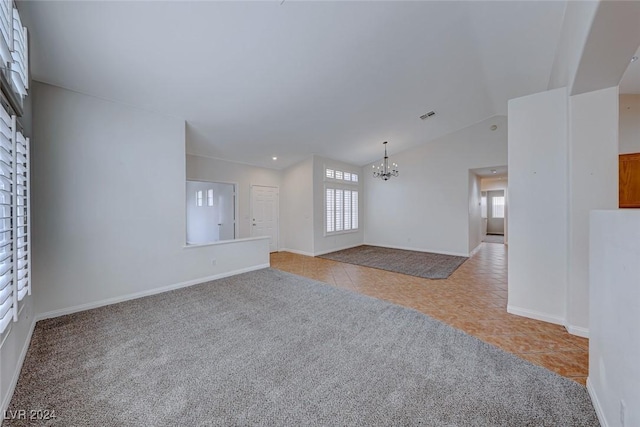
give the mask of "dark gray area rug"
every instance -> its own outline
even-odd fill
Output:
[[[430,279],[446,279],[468,258],[464,257],[433,253],[396,249],[366,245],[356,247],[338,251],[319,256],[326,259],[369,267]]]
[[[54,410],[59,426],[321,425],[387,426],[394,425],[460,426],[597,426],[598,422],[585,387],[515,357],[418,312],[277,270],[265,269],[170,292],[38,322],[9,410]],[[5,425],[35,425],[26,421],[6,420]]]
[[[490,243],[495,243],[504,244],[504,235],[497,235],[487,234],[482,240],[483,242]]]

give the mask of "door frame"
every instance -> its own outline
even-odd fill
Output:
[[[276,190],[276,212],[275,237],[274,235],[275,243],[275,252],[279,252],[279,245],[280,241],[279,236],[280,229],[279,224],[279,215],[280,211],[279,206],[279,186],[272,185],[256,184],[250,184],[250,219],[250,237],[258,237],[253,235],[254,228],[252,223],[254,216],[253,196],[254,188],[255,187],[271,188]]]

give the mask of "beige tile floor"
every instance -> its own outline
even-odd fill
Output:
[[[505,244],[483,243],[479,251],[469,259],[447,279],[431,280],[323,259],[284,252],[271,254],[271,267],[310,278],[418,310],[531,362],[549,369],[585,385],[588,372],[588,340],[568,334],[564,327],[513,315],[507,313],[507,252]]]

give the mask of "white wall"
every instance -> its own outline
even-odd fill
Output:
[[[570,97],[569,119],[570,123],[569,154],[569,260],[566,325],[569,332],[588,337],[589,321],[589,234],[589,212],[595,209],[616,209],[618,205],[618,88],[614,87]]]
[[[480,186],[481,178],[469,170],[469,197],[468,195],[469,203],[469,251],[470,253],[480,245],[484,236],[483,223],[484,220],[481,216],[481,193]]]
[[[399,164],[400,176],[385,182],[370,175],[371,165],[365,166],[365,209],[367,214],[365,221],[365,242],[369,244],[467,256],[469,252],[469,170],[507,164],[507,121],[505,116],[496,116],[404,152],[394,153],[392,140],[389,146],[391,161]],[[489,129],[494,123],[499,127],[495,132]]]
[[[640,94],[621,94],[619,97],[619,154],[640,153]]]
[[[640,426],[640,420],[640,335],[637,330],[640,323],[640,209],[625,209],[610,211],[595,211],[591,213],[590,242],[590,327],[588,388],[603,426],[617,427],[622,425],[620,417],[621,400],[626,404],[625,426]]]
[[[357,166],[327,158],[317,156],[313,156],[313,192],[314,196],[313,203],[313,233],[314,255],[318,255],[363,244],[364,240],[364,227],[367,216],[363,199],[363,168]],[[338,170],[359,174],[359,181],[357,187],[359,194],[359,229],[354,232],[349,232],[325,236],[325,171],[326,167]]]
[[[509,193],[509,207],[508,312],[564,325],[566,303],[568,214],[567,201],[568,190],[567,91],[563,88],[510,100],[508,105],[509,117],[508,141]]]
[[[564,87],[572,87],[579,65],[580,61],[585,45],[586,40],[598,7],[598,1],[567,1],[566,6],[563,24],[560,39],[558,44],[549,82],[548,89],[556,89]]]
[[[147,112],[40,83],[33,83],[34,111],[33,190],[33,290],[38,314],[53,315],[112,302],[210,278],[268,265],[267,239],[243,241],[205,247],[185,248],[185,128],[183,120]]]
[[[282,187],[282,171],[269,169],[218,159],[187,154],[186,159],[186,175],[188,180],[198,180],[233,183],[237,184],[238,212],[236,216],[238,223],[238,238],[248,238],[251,234],[250,207],[251,185]],[[279,242],[282,242],[282,233],[283,225],[281,222]],[[282,217],[282,200],[280,200],[280,213]]]
[[[313,157],[309,158],[290,167],[283,171],[283,188],[281,201],[282,211],[280,216],[282,220],[281,229],[281,234],[283,238],[282,250],[309,255],[313,255],[314,249],[314,240],[313,177]]]

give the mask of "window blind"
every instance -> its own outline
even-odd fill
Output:
[[[6,69],[13,60],[11,52],[13,48],[13,9],[11,0],[0,0],[0,58],[2,62],[2,68]]]
[[[0,333],[4,332],[13,318],[17,316],[17,310],[13,309],[17,306],[17,296],[14,291],[13,248],[13,239],[14,235],[13,224],[13,179],[14,175],[12,130],[14,126],[15,119],[11,118],[3,106],[0,110],[0,184],[1,188],[0,195],[0,309]]]
[[[16,132],[14,151],[15,155],[14,160],[15,175],[14,210],[15,227],[14,248],[14,267],[15,273],[14,278],[17,295],[17,301],[21,301],[26,294],[31,294],[30,267],[30,239],[29,172],[29,139],[24,137],[21,132]]]
[[[13,8],[13,44],[12,57],[13,61],[12,68],[12,80],[19,94],[23,96],[27,96],[28,82],[28,54],[27,29],[22,26],[21,20],[17,9]]]
[[[358,216],[358,190],[352,190],[333,188],[325,188],[325,211],[326,213],[325,232],[330,233],[357,230],[359,225]]]

